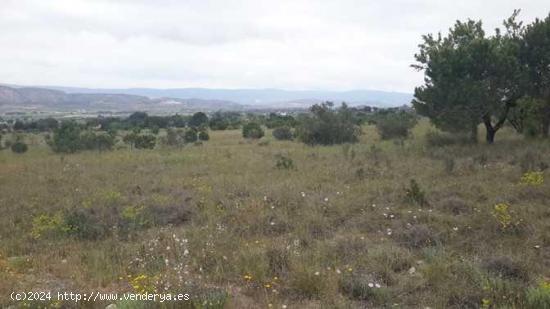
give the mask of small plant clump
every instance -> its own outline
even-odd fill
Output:
[[[203,130],[201,131],[200,131],[198,135],[198,139],[201,141],[207,141],[211,138],[210,137],[207,131]]]
[[[410,182],[409,186],[405,191],[405,198],[409,203],[414,204],[421,206],[426,206],[429,204],[428,203],[425,192],[421,189],[419,185],[415,179],[411,179]]]
[[[295,166],[293,161],[290,157],[283,155],[279,154],[277,155],[276,156],[276,168],[279,169],[284,169],[288,170],[295,169]]]
[[[12,152],[19,154],[21,154],[27,152],[28,148],[27,144],[24,144],[26,143],[20,141],[16,141],[16,142],[12,144],[10,148],[11,148]]]
[[[185,131],[183,138],[185,143],[193,143],[197,141],[198,139],[198,131],[193,127]]]
[[[290,128],[288,127],[277,127],[279,128],[275,128],[272,133],[273,137],[278,140],[292,140],[293,138],[293,134]]]
[[[527,298],[527,308],[531,309],[542,308],[550,308],[550,281],[541,280],[537,286],[529,288],[527,291],[526,300]]]
[[[511,226],[512,222],[512,216],[509,209],[511,207],[507,204],[503,203],[500,203],[495,205],[493,210],[492,213],[493,216],[497,221],[501,229],[504,230],[508,229]]]
[[[261,124],[259,124],[255,122],[248,122],[243,126],[242,131],[242,135],[244,138],[253,139],[259,139],[263,137],[264,135],[264,131],[260,125]]]
[[[521,180],[520,182],[525,185],[534,186],[539,186],[543,184],[544,182],[544,177],[543,172],[530,171],[532,172],[527,172],[522,175]]]

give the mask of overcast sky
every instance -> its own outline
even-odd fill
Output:
[[[422,75],[410,68],[422,34],[445,31],[458,19],[482,19],[489,33],[517,8],[522,8],[521,19],[527,21],[546,16],[550,9],[549,0],[361,0],[301,1],[221,0],[217,1],[195,0],[0,0],[0,83],[96,87],[149,87],[164,88],[187,87],[313,89],[333,90],[372,89],[411,92],[422,80]]]

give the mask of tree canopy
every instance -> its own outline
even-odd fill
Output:
[[[540,72],[542,68],[537,68],[535,63],[545,57],[530,56],[535,45],[527,43],[528,32],[537,32],[536,37],[541,36],[538,31],[545,33],[549,37],[550,31],[539,30],[543,21],[538,21],[527,27],[516,21],[519,11],[515,11],[510,18],[504,21],[504,32],[497,28],[494,35],[487,36],[480,21],[469,20],[465,22],[457,21],[444,38],[440,33],[436,36],[430,34],[423,36],[423,43],[419,45],[420,51],[415,56],[417,62],[413,67],[424,72],[424,85],[416,88],[413,105],[419,114],[429,117],[434,125],[442,130],[454,132],[470,132],[472,140],[476,141],[478,124],[483,123],[486,129],[486,141],[493,144],[496,132],[505,124],[519,100],[533,92],[528,72]],[[533,87],[539,90],[546,87],[543,83]],[[539,48],[549,53],[549,49],[546,45]],[[540,59],[535,62],[532,58]],[[533,26],[536,30],[530,30]]]

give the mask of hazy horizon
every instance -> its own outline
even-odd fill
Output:
[[[374,90],[412,93],[414,86],[422,84],[422,74],[410,68],[422,34],[444,32],[458,19],[482,19],[488,34],[517,8],[523,9],[519,19],[528,22],[546,16],[549,10],[543,1],[465,1],[449,3],[434,0],[369,2],[349,0],[337,3],[326,1],[283,1],[275,3],[242,0],[225,2],[207,1],[105,1],[72,1],[6,0],[0,10],[0,27],[10,30],[0,32],[0,60],[4,66],[0,73],[0,83],[28,86],[52,86],[90,88],[151,88],[270,89],[324,91]]]

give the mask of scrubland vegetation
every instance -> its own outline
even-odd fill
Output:
[[[220,308],[550,308],[550,207],[548,116],[550,61],[550,18],[525,26],[515,21],[517,12],[505,22],[506,30],[486,38],[480,22],[458,22],[447,37],[424,36],[416,67],[425,72],[426,84],[416,89],[414,109],[375,110],[334,105],[328,102],[312,106],[309,113],[292,115],[223,113],[160,117],[137,112],[126,118],[100,118],[60,123],[56,120],[9,123],[1,140],[0,171],[0,305],[10,306],[8,292],[19,290],[190,293],[192,301],[175,304],[115,302],[119,308],[159,307]],[[40,306],[61,307],[81,306],[100,307],[111,303],[76,304],[51,302]],[[485,128],[486,143],[477,143],[481,125]]]
[[[86,151],[59,156],[47,146],[42,134],[25,134],[29,152],[20,155],[7,150],[0,151],[0,199],[4,215],[0,220],[0,268],[2,300],[11,289],[127,291],[183,291],[193,295],[189,307],[275,308],[356,307],[489,307],[543,308],[548,305],[550,257],[549,188],[547,171],[550,146],[547,141],[523,139],[510,126],[503,129],[501,141],[495,145],[455,144],[460,141],[449,136],[443,146],[426,140],[443,137],[423,119],[406,139],[381,140],[375,125],[362,125],[358,143],[313,147],[294,141],[277,141],[268,130],[261,140],[243,138],[240,130],[211,131],[209,142],[178,147],[158,143],[153,150],[133,150],[118,138],[114,151]],[[140,304],[117,304],[134,307]]]

